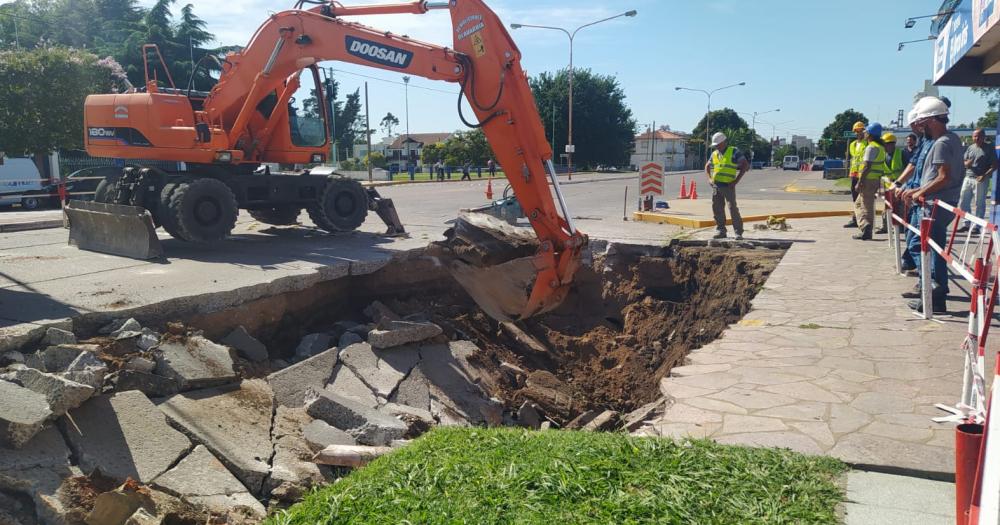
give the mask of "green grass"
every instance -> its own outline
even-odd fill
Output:
[[[810,323],[808,324],[803,324],[799,325],[800,330],[801,329],[806,329],[817,330],[822,328],[822,326],[814,323]]]
[[[334,484],[312,492],[301,503],[268,519],[268,525],[313,524],[502,524],[634,524],[837,523],[835,508],[845,497],[836,480],[847,468],[832,458],[809,457],[787,451],[724,446],[708,442],[629,437],[621,434],[552,431],[532,432],[516,429],[450,429],[437,429],[412,444],[363,468]]]
[[[401,172],[393,175],[393,181],[408,181],[410,180],[408,172]],[[424,172],[426,173],[416,173],[413,180],[420,181],[426,181],[431,180],[431,174]],[[460,180],[462,176],[462,172],[460,170],[452,173],[452,177],[450,180]],[[473,180],[481,180],[474,169],[470,174]],[[505,179],[505,174],[499,170],[496,175],[496,179]],[[486,180],[489,176],[488,172],[484,170],[482,180]],[[437,176],[435,174],[433,180],[437,180]],[[445,180],[448,181],[447,174]],[[376,180],[380,179],[376,176]]]
[[[836,180],[834,184],[836,188],[843,189],[847,189],[847,190],[851,189],[853,179],[849,178],[841,178]]]

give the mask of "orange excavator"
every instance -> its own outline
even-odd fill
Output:
[[[154,228],[160,225],[173,237],[192,242],[211,242],[225,238],[233,230],[239,209],[245,209],[259,221],[270,224],[293,224],[304,208],[318,227],[331,232],[354,231],[373,210],[389,225],[389,235],[404,232],[392,202],[354,180],[315,169],[291,173],[271,172],[270,164],[315,165],[326,163],[330,147],[328,112],[317,65],[325,61],[340,61],[460,84],[458,110],[465,124],[483,130],[538,239],[538,250],[530,259],[533,280],[517,307],[506,305],[494,314],[519,319],[547,311],[562,303],[588,239],[573,227],[552,161],[552,156],[529,84],[520,64],[521,53],[495,13],[481,0],[420,1],[366,6],[345,6],[338,2],[299,0],[293,9],[270,15],[243,50],[226,55],[218,82],[207,93],[176,86],[164,66],[165,79],[158,76],[156,60],[164,61],[155,46],[146,46],[146,85],[123,93],[88,96],[85,108],[85,144],[92,156],[174,162],[184,169],[168,170],[156,166],[130,167],[100,183],[94,203],[73,202],[67,207],[72,243],[84,249],[142,258],[163,256]],[[368,27],[352,20],[361,15],[424,14],[434,10],[449,10],[453,24],[454,48],[450,49]],[[481,274],[461,272],[463,284],[475,288],[476,279],[496,281],[496,266]],[[305,84],[313,84],[311,104],[295,98]],[[495,289],[472,293],[477,300],[497,301]],[[462,113],[463,96],[476,116],[472,123]]]

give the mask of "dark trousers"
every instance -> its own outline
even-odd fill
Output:
[[[726,233],[726,218],[725,211],[727,202],[733,225],[733,229],[737,235],[743,235],[743,224],[736,200],[736,186],[730,185],[716,184],[713,190],[712,201],[712,208],[718,231]]]
[[[905,245],[901,258],[904,267],[909,268],[919,269],[920,263],[920,238],[910,230],[906,228]],[[909,210],[909,224],[919,229],[922,215],[920,206],[911,206]]]
[[[954,219],[954,214],[941,208],[936,208],[934,219],[931,229],[931,238],[940,248],[946,248],[946,246],[949,228]],[[935,294],[939,293],[945,295],[949,294],[949,288],[948,277],[949,273],[947,264],[943,258],[935,252],[932,256],[931,263],[932,280],[937,286]],[[948,203],[953,205],[956,203]]]
[[[469,171],[464,171],[462,176],[461,180],[467,180],[471,181],[472,180]]]

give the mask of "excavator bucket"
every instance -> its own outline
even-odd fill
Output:
[[[549,301],[541,310],[529,312],[528,305],[542,266],[541,258],[537,256],[538,241],[531,229],[514,227],[503,220],[484,213],[468,213],[460,216],[453,227],[446,234],[446,240],[432,245],[431,254],[437,256],[456,280],[485,312],[496,320],[504,322],[525,318],[557,307],[560,301]]]
[[[145,208],[124,205],[77,201],[73,200],[65,207],[70,229],[69,243],[81,249],[143,260],[159,258],[164,255],[151,215]]]

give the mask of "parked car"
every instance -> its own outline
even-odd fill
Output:
[[[753,161],[751,164],[751,169],[763,169],[765,166],[765,162],[761,161]]]
[[[0,162],[0,206],[7,206],[20,205],[26,209],[36,209],[44,203],[44,199],[40,194],[43,190],[40,172],[32,159],[4,157]]]
[[[827,156],[816,156],[813,160],[811,166],[811,171],[824,171],[824,164],[827,159]]]
[[[798,156],[785,156],[783,160],[782,165],[783,170],[800,170],[800,160]]]

